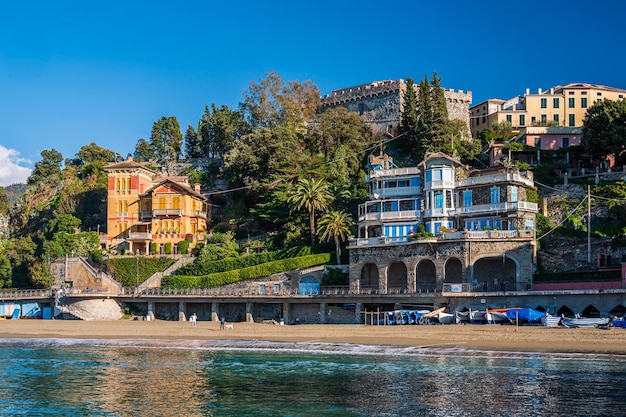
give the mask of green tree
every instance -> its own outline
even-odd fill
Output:
[[[626,100],[613,101],[611,100],[604,100],[596,103],[588,109],[587,113],[583,121],[583,134],[582,143],[586,150],[592,154],[595,159],[603,159],[610,155],[615,155],[616,159],[619,163],[625,162],[624,153],[626,149]]]
[[[179,159],[181,152],[183,142],[183,138],[178,121],[175,116],[166,117],[164,116],[153,124],[150,140],[150,145],[155,151],[157,159],[161,165],[165,166],[168,173],[171,173],[171,164]]]
[[[273,128],[282,126],[299,132],[315,113],[321,104],[320,93],[316,85],[309,81],[302,83],[296,81],[286,82],[276,72],[272,71],[265,74],[266,78],[257,83],[252,80],[248,90],[244,92],[244,99],[241,105],[241,110],[252,128]]]
[[[349,237],[354,223],[351,216],[347,213],[333,210],[323,215],[318,222],[320,239],[322,241],[328,241],[332,238],[335,242],[336,252],[337,264],[341,264],[341,243]]]
[[[407,144],[402,147],[405,153],[413,157],[415,156],[418,148],[418,104],[414,81],[411,77],[407,77],[406,86],[403,96],[403,103],[401,115],[401,121],[398,133],[405,135],[401,143]]]
[[[300,179],[291,193],[288,199],[293,211],[301,211],[304,207],[309,213],[309,217],[310,237],[311,245],[315,244],[315,212],[324,210],[329,207],[333,200],[333,196],[328,185],[324,180],[311,178]]]
[[[203,114],[199,122],[198,135],[199,148],[203,156],[220,159],[232,149],[234,141],[249,133],[248,125],[239,111],[232,110],[225,105],[218,108],[215,104],[211,104],[211,107],[206,106]]]
[[[4,254],[0,252],[0,288],[5,287],[12,287],[12,275],[13,273],[11,263],[8,257]]]
[[[198,158],[201,156],[198,138],[198,135],[193,127],[189,125],[185,133],[184,138],[184,153],[186,158]]]
[[[433,142],[433,118],[432,103],[428,78],[426,75],[425,79],[420,82],[419,89],[418,107],[417,109],[418,117],[417,134],[418,142],[417,140],[416,158],[419,162],[423,159],[426,152],[431,150]]]
[[[9,211],[9,203],[8,196],[5,190],[5,188],[0,186],[0,215],[8,215]]]
[[[149,142],[142,138],[140,138],[135,146],[135,150],[133,155],[134,159],[141,162],[145,162],[152,161],[157,159],[157,154],[155,149],[151,146],[150,142]]]
[[[449,122],[447,104],[444,91],[440,84],[440,80],[436,72],[434,72],[430,90],[432,106],[432,130],[431,147],[430,151],[440,151],[450,142],[452,134],[449,126]]]
[[[32,172],[27,181],[27,185],[40,185],[44,186],[47,184],[53,184],[57,185],[58,181],[61,176],[61,164],[63,161],[63,155],[54,149],[44,150],[41,153],[42,160],[36,163]]]

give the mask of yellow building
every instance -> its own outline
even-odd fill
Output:
[[[509,122],[512,126],[513,130],[517,132],[521,129],[528,126],[544,126],[548,124],[556,126],[571,127],[581,127],[588,108],[598,101],[609,99],[614,101],[623,100],[626,95],[626,90],[599,85],[584,83],[572,83],[565,86],[558,86],[545,91],[539,89],[537,93],[532,93],[527,89],[523,96],[518,96],[508,100],[494,99],[489,99],[470,108],[470,128],[472,136],[475,139],[480,131],[487,128],[491,129],[494,123]]]
[[[186,177],[162,177],[156,172],[130,158],[125,161],[108,165],[104,168],[108,175],[107,218],[107,248],[126,251],[132,253],[149,254],[151,243],[156,253],[163,254],[167,252],[166,244],[171,244],[171,253],[178,253],[178,243],[184,239],[192,240],[192,247],[199,241],[204,240],[208,219],[208,199],[200,193],[199,185],[191,188]]]

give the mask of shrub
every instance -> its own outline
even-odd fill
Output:
[[[186,254],[189,252],[189,248],[191,243],[190,241],[185,239],[179,242],[178,243],[178,253],[182,254]]]
[[[171,242],[166,242],[164,245],[164,253],[168,255],[172,253],[172,246]]]

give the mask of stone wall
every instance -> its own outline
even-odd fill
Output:
[[[364,121],[379,131],[389,131],[390,125],[394,130],[399,123],[402,110],[402,99],[407,86],[403,79],[391,80],[378,81],[353,87],[336,90],[322,99],[322,106],[330,108],[341,106],[346,107],[349,111],[360,114]],[[444,89],[450,119],[456,119],[464,121],[469,128],[469,106],[472,100],[472,93],[460,90]],[[414,85],[416,93],[419,97],[419,85]]]

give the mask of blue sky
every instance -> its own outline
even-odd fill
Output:
[[[626,8],[626,3],[615,1],[546,1],[539,2],[390,0],[385,2],[341,0],[309,2],[279,1],[222,1],[28,1],[3,3],[0,24],[0,186],[24,181],[43,149],[55,149],[72,159],[81,147],[92,142],[126,156],[133,151],[138,138],[148,139],[153,122],[164,116],[176,116],[183,132],[190,123],[195,128],[206,104],[237,106],[250,81],[262,79],[267,71],[275,70],[286,80],[312,80],[324,95],[332,90],[379,80],[412,77],[419,80],[437,71],[444,87],[472,91],[474,104],[493,96],[505,99],[532,90],[575,82],[590,82],[626,89],[626,48],[622,29]]]

